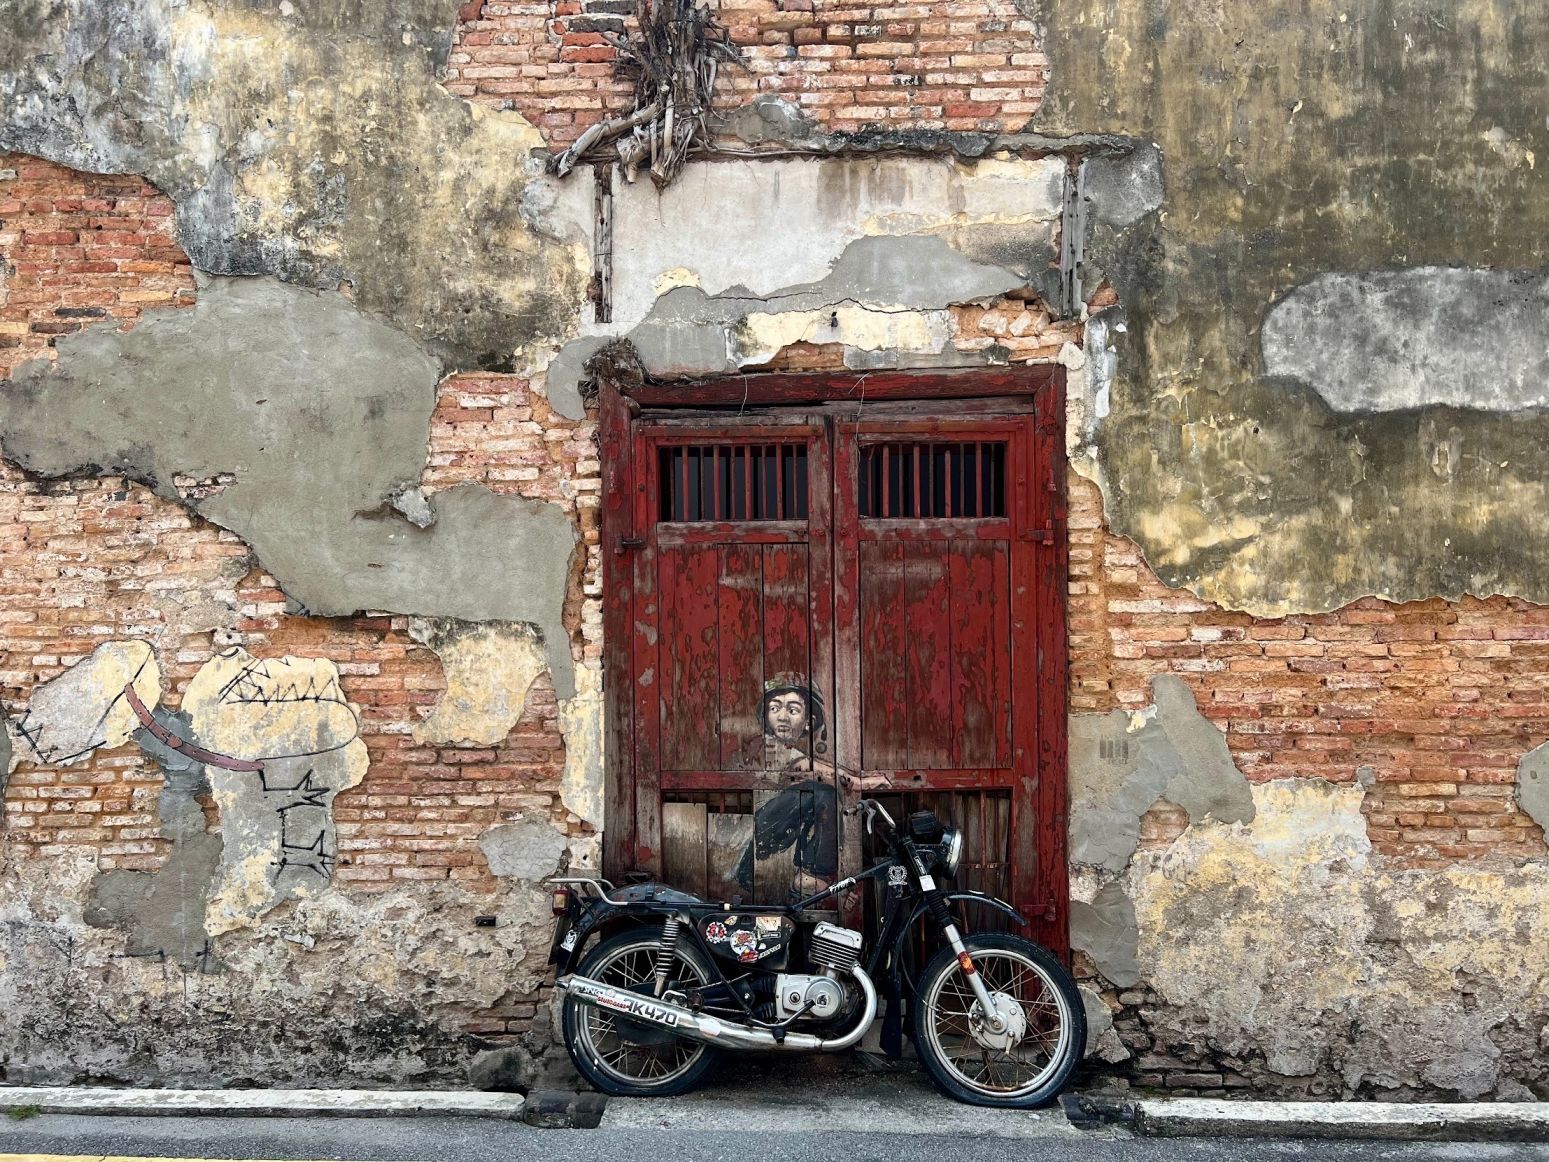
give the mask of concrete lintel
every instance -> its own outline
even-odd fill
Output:
[[[30,1110],[42,1114],[165,1116],[336,1117],[470,1116],[509,1119],[520,1118],[525,1098],[513,1093],[412,1090],[350,1090],[227,1089],[223,1090],[127,1089],[101,1087],[0,1087],[0,1110]]]

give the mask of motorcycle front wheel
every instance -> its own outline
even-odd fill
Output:
[[[715,1049],[627,1019],[608,1009],[587,1005],[567,996],[562,1006],[562,1029],[567,1050],[580,1073],[598,1090],[616,1096],[673,1096],[695,1088],[714,1064]],[[622,989],[650,994],[655,973],[660,931],[636,928],[601,941],[579,963],[576,973]],[[702,954],[684,941],[676,949],[671,981],[703,985],[709,983],[712,973]]]
[[[1085,1012],[1074,980],[1048,950],[1014,934],[971,935],[964,941],[1004,1026],[998,1033],[990,1025],[979,1001],[952,948],[942,948],[921,973],[913,1007],[913,1032],[919,1058],[937,1086],[950,1097],[972,1104],[1009,1108],[1038,1108],[1054,1101],[1085,1052]]]

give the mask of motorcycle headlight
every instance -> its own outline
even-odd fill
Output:
[[[955,876],[961,860],[964,843],[963,834],[960,828],[947,829],[942,840],[942,862],[945,874],[949,876]]]

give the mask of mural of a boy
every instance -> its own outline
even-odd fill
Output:
[[[792,891],[806,897],[837,878],[839,800],[835,765],[819,757],[827,750],[827,727],[821,695],[803,674],[788,671],[775,674],[764,683],[760,718],[764,733],[749,746],[746,766],[751,769],[810,772],[814,776],[791,784],[761,806],[754,815],[754,834],[737,867],[737,882],[746,890],[752,892],[755,860],[763,860],[790,849],[796,872]]]

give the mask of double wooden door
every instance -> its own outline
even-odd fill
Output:
[[[1059,401],[1034,399],[981,406],[969,415],[920,414],[917,408],[785,408],[737,416],[646,411],[603,432],[609,497],[603,549],[612,556],[609,666],[627,666],[628,682],[611,682],[611,791],[606,833],[609,871],[646,870],[688,890],[753,902],[783,902],[858,869],[866,857],[853,809],[862,795],[881,797],[896,814],[926,805],[966,832],[966,852],[958,884],[1009,898],[1034,920],[1035,933],[1058,948],[1065,945],[1063,514],[1059,431],[1041,412]]]

